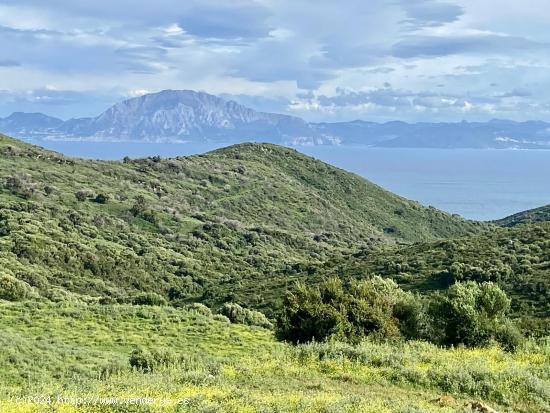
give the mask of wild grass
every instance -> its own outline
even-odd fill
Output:
[[[293,346],[275,341],[270,330],[219,321],[200,311],[158,307],[79,305],[18,304],[0,304],[1,329],[0,338],[0,411],[19,413],[42,412],[303,412],[462,412],[467,401],[480,400],[500,411],[527,412],[550,411],[550,342],[527,341],[516,353],[508,353],[495,346],[483,349],[441,348],[422,342],[394,343],[364,342],[356,346],[339,343],[315,343]],[[136,348],[150,368],[143,368],[144,364],[129,363]]]

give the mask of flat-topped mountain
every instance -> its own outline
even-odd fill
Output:
[[[40,114],[15,113],[4,119],[0,119],[0,132],[24,139],[35,139],[146,142],[220,142],[226,144],[254,141],[290,145],[312,145],[327,144],[360,145],[394,148],[435,148],[450,149],[454,148],[501,149],[550,149],[550,124],[538,121],[520,122],[497,120],[485,122],[433,123],[409,123],[397,121],[382,123],[360,121],[329,123],[309,123],[299,117],[256,111],[232,101],[223,99],[206,93],[187,90],[167,90],[130,99],[116,104],[97,117],[72,119],[65,121]]]

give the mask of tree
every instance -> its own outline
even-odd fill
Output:
[[[329,278],[318,286],[310,287],[299,283],[294,291],[288,293],[285,299],[283,311],[278,321],[278,335],[281,339],[296,343],[316,340],[320,341],[331,337],[350,342],[356,342],[369,335],[385,338],[406,336],[415,328],[410,326],[422,318],[412,313],[417,311],[416,307],[412,306],[413,296],[402,291],[393,280],[376,277],[363,281],[353,281],[346,289],[339,278]]]
[[[486,282],[481,284],[471,281],[451,285],[446,294],[438,296],[434,301],[432,307],[432,316],[435,323],[439,327],[441,344],[452,345],[463,344],[469,346],[478,346],[485,345],[492,341],[497,341],[509,349],[514,348],[518,344],[520,337],[519,332],[513,325],[508,317],[508,312],[510,308],[510,300],[497,284]]]
[[[95,197],[94,202],[101,204],[104,204],[108,202],[109,196],[105,194],[100,193]]]

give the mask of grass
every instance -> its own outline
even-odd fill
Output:
[[[275,341],[270,330],[226,323],[198,312],[162,307],[75,305],[47,305],[29,302],[0,305],[2,329],[0,344],[1,397],[0,411],[19,413],[36,412],[330,412],[460,412],[467,401],[480,400],[492,407],[515,412],[550,412],[550,344],[529,342],[516,353],[507,353],[495,347],[484,349],[442,349],[426,343],[385,343],[365,342],[357,347],[336,343],[315,343],[296,347]],[[169,362],[155,366],[151,373],[130,368],[128,360],[132,350],[139,347],[170,352]],[[129,406],[130,398],[151,398],[146,404]],[[98,397],[116,399],[113,406],[98,401]],[[39,403],[38,397],[52,399],[53,404]]]

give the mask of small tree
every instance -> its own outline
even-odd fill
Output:
[[[295,290],[287,294],[284,303],[284,309],[278,321],[278,337],[295,343],[316,340],[324,340],[330,337],[352,342],[356,342],[369,335],[386,338],[406,336],[412,331],[417,329],[421,317],[416,314],[417,308],[409,303],[414,301],[412,295],[404,292],[392,280],[374,277],[366,281],[352,282],[345,290],[340,278],[329,278],[318,286],[309,287],[304,284],[298,284]]]
[[[495,283],[486,282],[481,284],[471,281],[461,283],[457,283],[450,287],[447,293],[436,298],[432,306],[432,316],[435,323],[439,328],[442,344],[451,345],[463,344],[469,346],[479,346],[488,344],[492,340],[499,342],[509,349],[513,348],[518,344],[520,336],[518,331],[513,325],[507,315],[510,308],[510,300],[505,293]]]
[[[104,204],[108,202],[109,196],[105,194],[100,193],[95,197],[94,202],[101,204]]]

